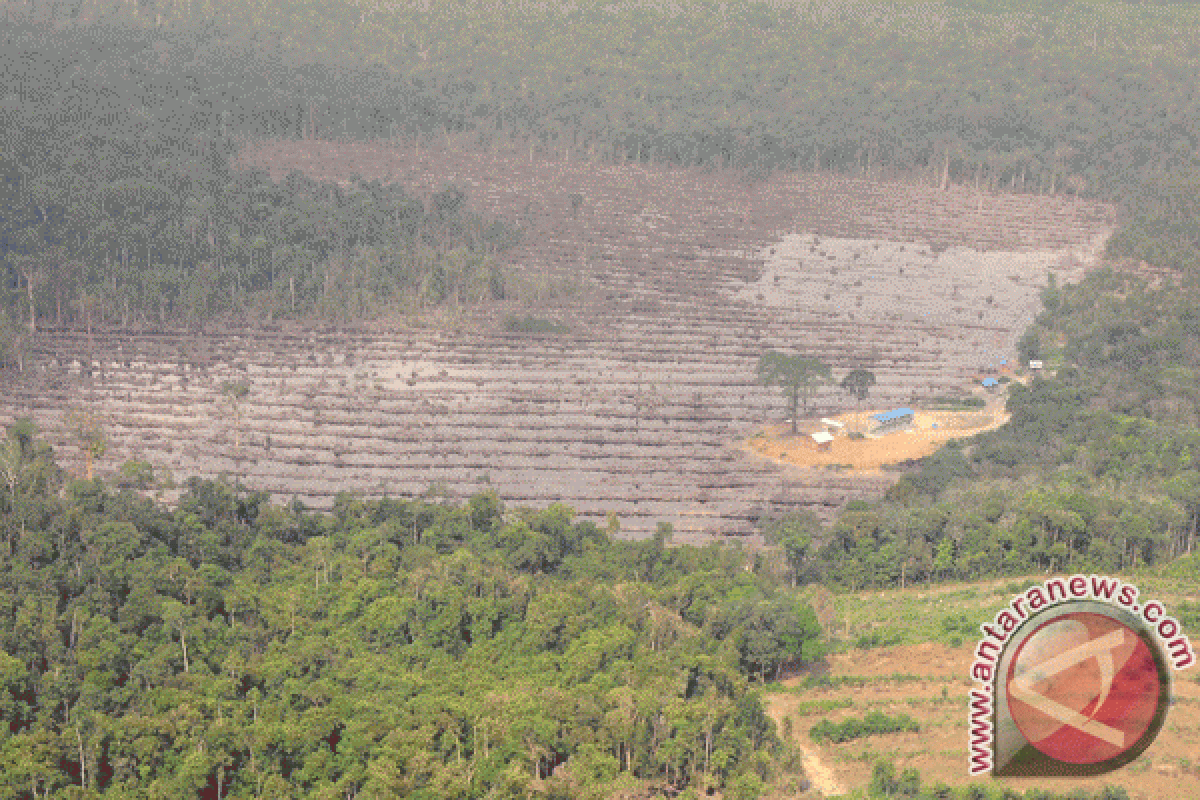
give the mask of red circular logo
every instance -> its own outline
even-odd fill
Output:
[[[1107,615],[1089,612],[1064,614],[1040,626],[1021,642],[1008,670],[1006,689],[1011,718],[1029,743],[1041,753],[1060,762],[1091,765],[1118,758],[1139,744],[1156,719],[1163,696],[1163,676],[1148,645],[1135,630]]]

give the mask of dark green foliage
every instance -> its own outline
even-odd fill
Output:
[[[1200,165],[1192,164],[1188,168],[1174,172],[1169,177],[1156,179],[1131,196],[1128,202],[1131,212],[1130,221],[1107,242],[1107,250],[1110,255],[1144,261],[1159,267],[1169,267],[1195,274],[1200,272]]]
[[[557,334],[569,332],[570,328],[559,321],[526,315],[524,316],[508,316],[504,322],[504,329],[512,332],[531,333],[552,333]]]
[[[952,410],[978,408],[982,408],[986,405],[986,401],[980,397],[972,395],[940,395],[929,399],[922,404],[923,408],[946,410]]]
[[[894,764],[887,761],[880,761],[874,765],[870,782],[868,786],[868,796],[875,798],[885,798],[892,797],[897,791],[897,783]]]
[[[125,462],[120,469],[120,477],[118,483],[118,488],[130,488],[145,489],[151,487],[155,481],[153,466],[149,462],[132,460]]]
[[[855,646],[859,649],[871,649],[895,645],[901,641],[901,634],[897,631],[872,631],[868,633],[860,635],[855,641]]]
[[[761,355],[756,370],[759,381],[765,385],[776,385],[782,387],[784,396],[788,399],[792,433],[797,434],[797,424],[798,402],[803,399],[806,414],[809,401],[815,394],[819,387],[832,381],[830,366],[816,359],[798,355],[791,356],[772,350]]]
[[[912,465],[874,508],[848,504],[833,525],[808,531],[803,557],[804,577],[853,588],[1062,569],[1106,571],[1167,562],[1196,549],[1200,515],[1200,474],[1192,456],[1200,447],[1200,339],[1200,290],[1186,281],[1150,288],[1144,279],[1108,268],[1092,272],[1078,285],[1054,288],[1056,307],[1042,313],[1032,328],[1045,356],[1066,361],[1066,367],[1035,373],[1027,385],[1008,383],[1009,424],[965,441],[950,440],[942,450]],[[975,632],[946,629],[950,642]],[[1176,572],[1190,574],[1183,560]]]
[[[289,122],[307,89],[294,85],[274,99],[241,87],[293,79],[269,55],[244,43],[217,57],[209,48],[221,44],[218,33],[157,35],[134,28],[73,27],[55,34],[41,27],[16,27],[0,43],[0,74],[24,73],[23,92],[38,102],[0,102],[0,302],[10,317],[0,328],[0,364],[20,361],[21,330],[33,324],[155,323],[169,326],[235,312],[259,318],[314,315],[344,321],[441,304],[465,304],[504,296],[506,280],[492,257],[520,239],[516,228],[469,212],[463,191],[448,186],[424,203],[396,186],[353,176],[346,183],[317,182],[296,172],[277,182],[261,171],[234,168],[235,133],[267,132]],[[295,91],[291,107],[274,105]],[[337,83],[336,69],[321,79]]]
[[[174,785],[190,797],[221,785],[222,797],[344,795],[403,797],[477,797],[530,793],[532,781],[545,780],[542,797],[604,797],[623,781],[715,787],[728,796],[755,797],[772,778],[777,736],[752,685],[785,662],[820,657],[819,630],[813,610],[746,569],[746,557],[732,548],[665,547],[670,530],[644,542],[614,541],[565,506],[506,510],[494,492],[478,494],[462,505],[339,494],[329,515],[271,506],[266,495],[220,481],[190,479],[176,510],[92,480],[66,485],[33,427],[21,420],[4,437],[0,478],[0,708],[7,722],[0,764],[8,785],[54,790],[83,782],[96,796],[139,794]]]
[[[836,744],[868,736],[902,732],[918,732],[920,728],[917,722],[906,714],[891,716],[878,711],[873,711],[862,717],[849,717],[837,724],[825,719],[810,728],[810,734],[815,741],[824,741]]]
[[[1198,26],[1192,4],[1125,6],[1118,15],[1105,5],[956,2],[941,9],[937,25],[918,24],[884,9],[816,11],[801,4],[770,5],[746,0],[678,6],[547,6],[495,3],[467,14],[453,5],[372,8],[338,0],[313,6],[230,1],[217,8],[194,4],[142,3],[105,10],[108,19],[122,19],[141,29],[138,36],[108,36],[123,62],[108,73],[139,78],[137,110],[152,119],[164,115],[163,99],[209,85],[221,90],[196,99],[192,112],[210,118],[215,129],[258,136],[380,139],[400,135],[551,151],[561,156],[740,169],[753,181],[780,169],[832,169],[871,175],[921,174],[928,183],[963,183],[1028,192],[1134,194],[1148,179],[1178,171],[1196,151],[1197,98],[1187,90]],[[42,60],[15,69],[9,84],[31,83],[55,65]],[[81,4],[27,6],[41,21],[72,16]],[[78,102],[115,110],[124,105],[107,92]],[[64,36],[77,52],[95,45],[70,27]],[[1142,37],[1155,43],[1153,58],[1134,45]],[[93,25],[97,10],[89,6],[84,20]]]

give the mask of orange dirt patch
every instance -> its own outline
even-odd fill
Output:
[[[926,787],[939,782],[954,786],[977,782],[1011,787],[1021,792],[1036,787],[1064,793],[1078,786],[1094,792],[1107,785],[1124,787],[1134,800],[1167,800],[1200,797],[1200,768],[1196,753],[1200,737],[1200,687],[1194,669],[1174,675],[1174,703],[1156,741],[1137,761],[1122,769],[1099,777],[1060,779],[1013,779],[971,778],[967,773],[967,693],[971,685],[969,670],[975,641],[954,649],[940,643],[931,643],[844,652],[829,657],[828,664],[830,676],[860,676],[867,679],[863,686],[802,690],[767,695],[768,711],[778,724],[791,717],[794,738],[808,749],[817,748],[824,772],[822,778],[850,791],[867,787],[877,758],[891,759],[898,770],[916,766]],[[892,715],[905,713],[919,721],[921,732],[879,735],[834,745],[813,743],[807,733],[822,717],[838,721],[850,716],[860,717],[876,709]],[[822,712],[815,707],[824,700],[827,707],[851,705]],[[802,678],[784,680],[784,686],[798,687]],[[919,675],[920,680],[895,680],[896,676]]]
[[[874,424],[870,417],[878,411],[844,414],[829,418],[844,423],[846,432],[835,436],[827,451],[818,451],[808,434],[823,429],[818,420],[805,420],[798,424],[799,434],[792,436],[789,425],[768,426],[750,438],[737,443],[742,449],[778,463],[803,467],[821,467],[846,464],[856,471],[877,471],[883,466],[930,455],[951,439],[965,437],[996,428],[1008,421],[1009,415],[1002,411],[999,403],[990,403],[988,407],[974,411],[957,412],[916,410],[911,428],[874,437],[870,435],[863,439],[851,439],[847,434],[852,431],[867,432]]]

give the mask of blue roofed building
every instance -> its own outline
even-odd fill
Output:
[[[910,408],[905,407],[877,414],[872,417],[876,424],[871,432],[876,435],[883,434],[907,428],[914,424],[915,418],[915,412]]]
[[[993,392],[998,388],[999,382],[994,378],[989,377],[982,380],[982,386],[987,390]]]

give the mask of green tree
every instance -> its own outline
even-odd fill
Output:
[[[793,435],[797,433],[798,416],[797,411],[798,401],[802,396],[806,414],[809,401],[819,387],[832,381],[830,366],[818,360],[798,355],[791,356],[772,350],[764,354],[760,359],[757,366],[757,375],[760,382],[765,385],[777,385],[783,387],[783,394],[788,401],[791,418],[791,431]]]
[[[870,390],[876,383],[876,376],[871,372],[865,369],[855,369],[846,374],[840,383],[841,388],[853,397],[861,411],[861,404],[868,396]]]
[[[102,419],[99,415],[93,412],[77,411],[68,415],[68,424],[85,455],[85,479],[89,481],[93,480],[94,466],[94,461],[102,457],[106,451],[108,442]]]
[[[876,384],[876,378],[873,373],[865,369],[856,369],[849,372],[842,380],[840,384],[842,389],[855,398],[857,409],[861,412],[862,402],[868,397],[870,389]]]

